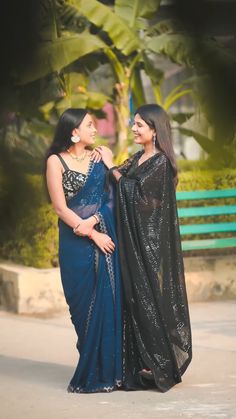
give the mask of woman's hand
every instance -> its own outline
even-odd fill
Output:
[[[102,157],[100,153],[95,149],[91,152],[90,159],[97,163],[98,161],[99,163]]]
[[[99,231],[93,230],[90,236],[91,238],[94,242],[99,248],[103,253],[107,254],[111,253],[110,254],[115,250],[115,245],[111,238],[106,234],[98,232]]]
[[[95,149],[95,150],[99,152],[101,156],[104,163],[108,169],[109,169],[114,166],[113,158],[113,154],[111,150],[108,147],[104,146],[100,146]]]
[[[75,234],[79,236],[86,236],[90,233],[92,228],[95,226],[96,222],[96,221],[95,217],[92,216],[86,219],[83,219],[80,223],[79,227],[76,229]]]

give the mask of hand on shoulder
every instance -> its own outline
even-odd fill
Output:
[[[101,156],[104,163],[107,167],[108,169],[114,166],[113,158],[113,154],[111,150],[108,147],[104,146],[100,146],[95,149],[95,150],[100,153]]]

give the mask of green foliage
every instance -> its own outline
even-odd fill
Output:
[[[223,167],[215,166],[211,161],[209,158],[208,159],[196,160],[191,160],[179,159],[177,162],[177,164],[179,172],[197,171],[201,171],[206,170],[204,171],[215,170],[221,170],[219,169]]]
[[[18,84],[26,84],[43,77],[50,73],[61,70],[72,62],[79,59],[79,58],[92,52],[104,48],[105,44],[99,39],[87,33],[77,35],[71,34],[67,34],[49,43],[44,42],[38,47],[33,59],[32,65],[27,68],[23,67],[16,76]]]
[[[79,33],[84,31],[86,27],[89,27],[90,25],[86,18],[82,16],[79,12],[74,9],[68,4],[67,0],[55,0],[55,4],[56,14],[58,21],[58,30],[62,30],[66,28],[70,30],[73,30]]]
[[[86,2],[81,0],[69,0],[69,3],[77,10],[87,18],[87,19],[98,27],[103,29],[108,35],[118,49],[122,50],[122,54],[128,55],[136,51],[139,47],[139,40],[135,33],[128,27],[126,22],[117,15],[108,7],[95,0],[91,0]]]
[[[52,140],[53,134],[53,126],[36,120],[35,119],[29,122],[16,117],[15,118],[13,123],[7,125],[3,136],[0,135],[0,146],[1,150],[0,157],[0,166],[6,175],[14,178],[16,173],[29,173],[33,174],[42,172],[44,157],[46,150]]]
[[[214,126],[210,124],[202,114],[198,115],[196,114],[191,117],[178,128],[181,133],[194,138],[208,155],[209,157],[208,161],[211,168],[224,167],[235,167],[236,161],[236,152],[234,148],[235,138],[228,138],[224,136],[224,140],[218,137],[218,133]]]
[[[1,257],[12,260],[17,263],[38,268],[48,268],[58,265],[57,254],[58,245],[57,228],[57,220],[55,215],[52,210],[51,205],[45,204],[38,208],[30,209],[25,215],[25,216],[18,220],[18,223],[15,227],[13,236],[1,244]]]
[[[208,190],[215,189],[213,190],[224,189],[235,188],[236,182],[236,169],[211,170],[199,170],[201,168],[190,171],[186,171],[180,172],[179,177],[178,191]],[[202,163],[196,162],[196,167],[198,163],[199,165],[203,164]],[[191,166],[195,163],[191,162]]]
[[[157,36],[153,36],[150,40],[147,45],[150,50],[156,53],[165,55],[180,65],[184,64],[189,67],[194,67],[200,71],[205,70],[207,60],[220,56],[225,62],[235,61],[236,59],[232,52],[221,45],[213,39],[209,38],[203,39],[205,38],[200,39],[200,43],[196,43],[196,38],[183,32],[175,33],[170,24],[169,28],[171,33],[163,33]],[[202,49],[198,48],[202,46]]]
[[[194,160],[180,159],[178,160],[177,161],[177,165],[179,172],[179,173],[184,172],[186,172],[196,170],[209,170],[209,168],[207,165],[205,160]]]
[[[97,111],[108,101],[112,101],[116,114],[117,141],[122,151],[127,144],[127,135],[129,115],[129,91],[133,94],[135,106],[145,103],[146,99],[141,74],[143,68],[152,82],[154,97],[167,110],[182,96],[191,93],[191,89],[187,89],[182,84],[168,95],[165,102],[162,98],[160,85],[163,78],[163,72],[158,68],[157,59],[160,50],[156,51],[151,41],[153,36],[156,38],[157,28],[151,31],[152,18],[158,10],[160,5],[160,0],[151,0],[144,3],[139,0],[117,0],[113,8],[105,5],[96,0],[86,2],[79,0],[55,0],[53,8],[48,0],[42,0],[41,33],[40,41],[31,60],[31,65],[26,68],[23,64],[18,73],[14,73],[15,77],[14,81],[20,93],[20,99],[14,96],[18,106],[14,106],[12,110],[20,112],[24,109],[26,115],[32,117],[33,111],[37,113],[37,118],[42,118],[49,123],[53,121],[68,107],[86,107]],[[101,56],[104,63],[108,64],[113,73],[112,86],[108,94],[104,92],[101,84],[97,89],[90,89],[88,83],[92,78],[92,73],[89,69],[92,62],[94,69],[99,67]],[[47,77],[53,75],[49,90],[47,87]],[[40,100],[36,99],[38,88],[40,92]],[[179,37],[177,42],[184,43],[183,38]],[[181,50],[180,44],[176,50]],[[35,90],[35,95],[29,93]],[[52,95],[48,92],[53,90]]]
[[[58,265],[57,257],[58,245],[57,218],[51,206],[47,201],[42,177],[37,175],[30,176],[25,175],[12,180],[2,175],[0,183],[0,198],[1,202],[0,211],[0,228],[1,232],[0,241],[0,253],[2,258],[11,260],[17,263],[38,268],[47,268]]]
[[[135,23],[137,26],[137,19],[144,18],[148,18],[153,16],[153,14],[157,12],[161,2],[160,0],[150,0],[145,2],[141,0],[115,0],[115,13],[127,22],[130,27],[133,27]]]

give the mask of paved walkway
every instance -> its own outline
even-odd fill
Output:
[[[236,418],[236,318],[236,300],[226,302],[196,303],[190,305],[193,332],[194,356],[192,363],[183,377],[183,382],[164,394],[153,391],[145,391],[131,392],[117,391],[109,394],[68,394],[65,389],[72,374],[77,361],[76,342],[75,334],[67,313],[62,315],[49,318],[38,318],[26,317],[0,312],[0,419],[129,419],[224,418]]]

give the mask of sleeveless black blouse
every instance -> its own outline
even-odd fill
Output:
[[[57,155],[62,164],[64,168],[64,170],[62,180],[62,184],[66,200],[67,200],[71,199],[84,185],[87,177],[85,174],[78,172],[80,171],[71,170],[67,165],[63,158],[58,154]]]

